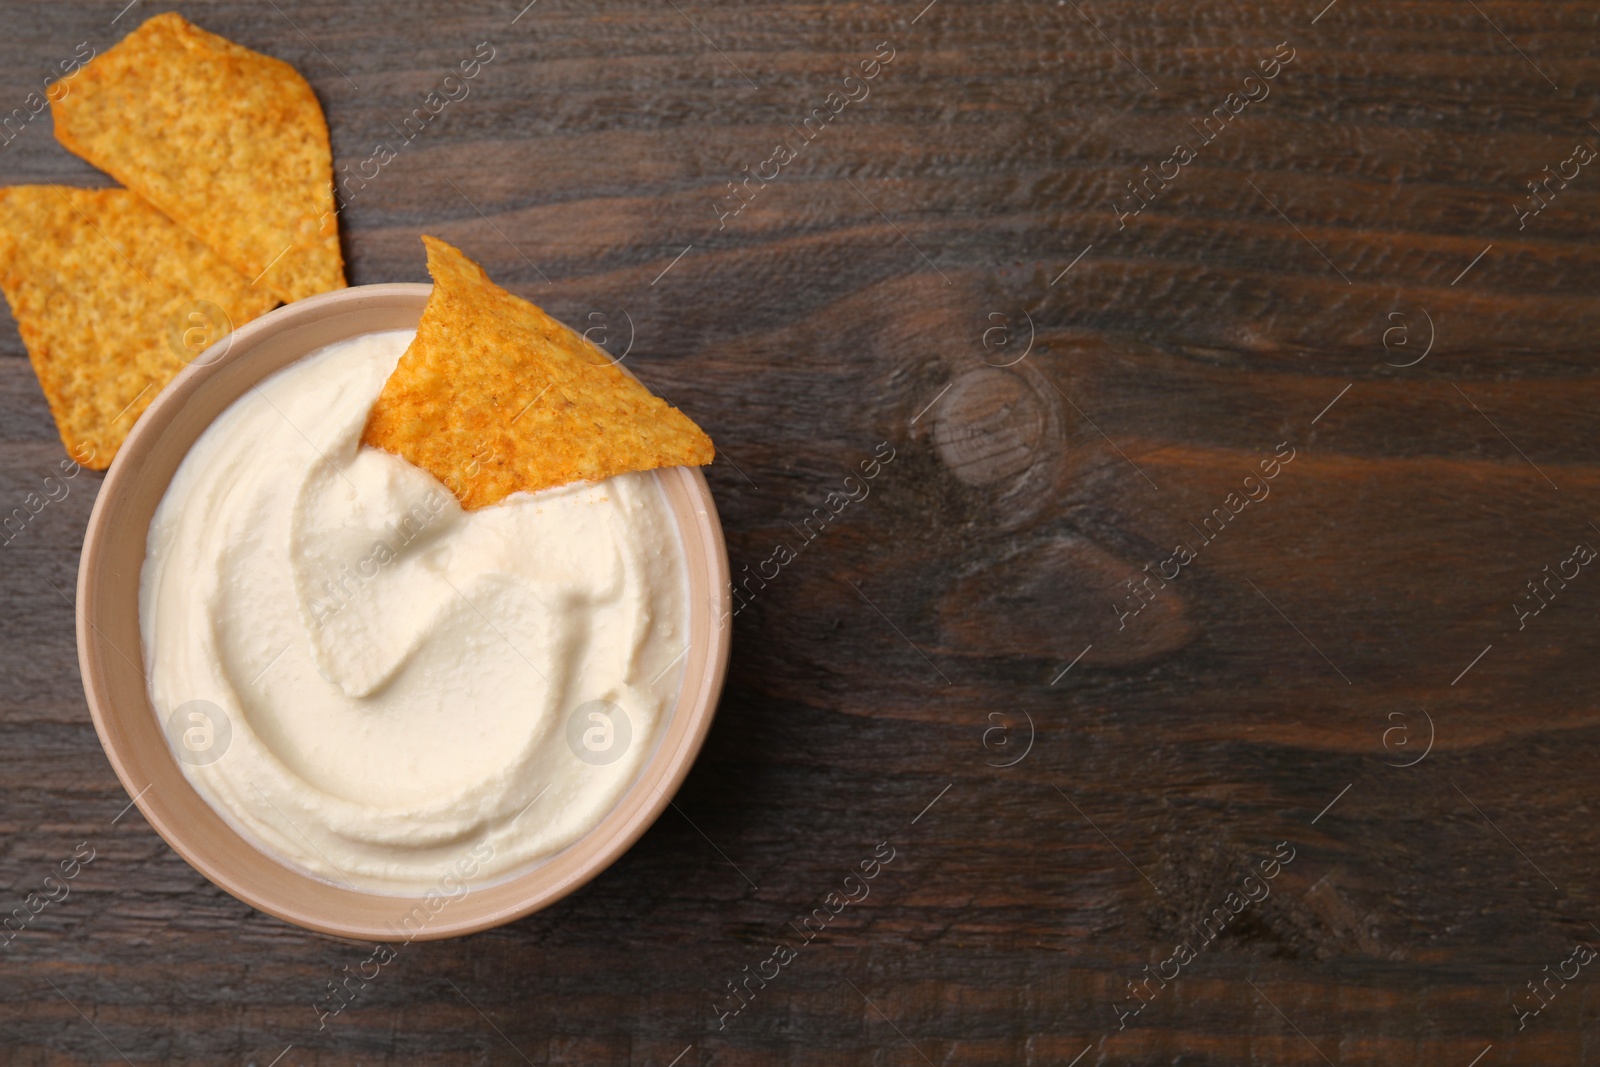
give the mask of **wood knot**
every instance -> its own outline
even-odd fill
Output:
[[[995,486],[1020,478],[1038,461],[1047,444],[1060,437],[1060,419],[1055,406],[1028,378],[1006,369],[973,370],[955,380],[937,410],[932,436],[941,460],[958,480],[975,487]]]

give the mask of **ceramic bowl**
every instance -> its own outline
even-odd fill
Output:
[[[263,852],[235,831],[189,784],[170,748],[146,686],[137,597],[149,523],[177,468],[196,439],[230,403],[273,372],[325,346],[374,331],[415,328],[432,287],[420,283],[360,286],[299,301],[252,321],[213,346],[182,371],[140,417],[103,481],[88,526],[77,586],[79,659],[87,700],[99,738],[120,780],[153,828],[199,873],[242,901],[284,920],[323,933],[374,941],[410,940],[399,925],[421,903],[419,899],[354,890],[306,874]],[[657,472],[684,542],[690,585],[690,634],[683,685],[647,764],[610,812],[580,840],[522,872],[472,890],[443,909],[414,937],[435,940],[482,930],[547,907],[594,877],[632,845],[664,810],[695,759],[712,721],[729,656],[729,567],[722,533],[708,485],[698,468],[674,468]]]

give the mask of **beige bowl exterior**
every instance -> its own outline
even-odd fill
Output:
[[[149,524],[179,464],[198,437],[229,404],[266,376],[319,348],[374,331],[415,328],[432,287],[419,283],[356,287],[295,302],[244,326],[209,350],[176,377],[142,415],[109,469],[89,521],[79,572],[77,624],[79,659],[87,700],[99,738],[119,778],[148,821],[173,849],[209,880],[255,908],[316,932],[372,941],[438,939],[485,930],[547,907],[593,878],[632,845],[663,811],[687,774],[711,724],[729,658],[729,565],[714,502],[700,469],[676,468],[657,472],[684,541],[690,585],[690,636],[682,691],[640,776],[604,819],[580,840],[522,874],[482,887],[448,903],[413,936],[422,899],[362,892],[324,882],[268,856],[238,834],[193,790],[172,753],[148,696],[137,598]]]

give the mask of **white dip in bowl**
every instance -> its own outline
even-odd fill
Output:
[[[436,478],[391,454],[358,445],[368,411],[411,339],[411,330],[370,334],[315,352],[272,375],[231,405],[199,438],[178,469],[151,522],[140,585],[139,612],[150,697],[184,773],[207,802],[252,843],[276,859],[334,884],[415,896],[468,877],[477,883],[509,875],[572,843],[601,820],[648,760],[678,691],[688,638],[688,575],[679,532],[655,473],[638,473],[530,494],[468,513]]]

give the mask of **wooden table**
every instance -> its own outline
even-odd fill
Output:
[[[296,64],[323,97],[339,164],[365,159],[457,62],[488,41],[495,55],[474,84],[349,203],[344,234],[352,283],[425,279],[419,233],[455,241],[506,284],[572,323],[607,323],[640,376],[707,426],[721,452],[710,472],[736,571],[762,563],[820,507],[829,521],[737,617],[729,683],[708,746],[671,811],[615,866],[557,907],[481,936],[410,946],[319,1032],[315,1004],[369,949],[305,933],[243,906],[188,868],[128,805],[90,726],[77,673],[71,592],[98,476],[86,475],[0,551],[0,885],[12,909],[82,843],[95,857],[0,958],[0,1057],[5,1063],[851,1065],[1575,1064],[1599,1060],[1600,978],[1577,945],[1600,946],[1596,793],[1600,580],[1575,546],[1600,546],[1597,171],[1567,160],[1600,141],[1595,8],[1581,3],[1129,0],[724,6],[675,2],[315,3],[181,4],[198,24]],[[102,51],[153,9],[98,2],[7,5],[0,42],[0,104],[10,109],[82,41]],[[10,319],[0,324],[0,511],[32,492],[63,453]],[[105,181],[53,141],[44,116],[0,152],[0,183]],[[808,942],[797,931],[861,861],[893,852],[875,880]],[[894,455],[859,501],[830,498],[874,451]],[[874,79],[843,78],[879,56]]]

